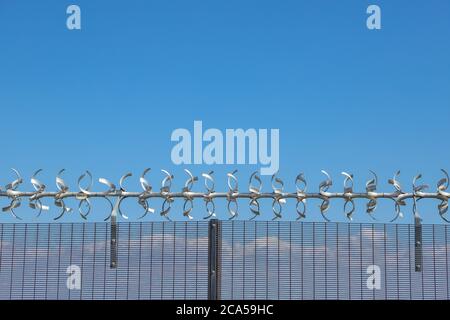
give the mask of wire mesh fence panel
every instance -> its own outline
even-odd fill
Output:
[[[403,224],[377,224],[302,222],[232,221],[222,221],[220,226],[222,240],[220,294],[220,299],[357,299],[399,299],[403,300],[416,299],[448,299],[450,293],[448,275],[449,269],[448,240],[450,235],[447,225],[422,225],[423,267],[422,272],[415,272],[415,226]]]
[[[32,224],[0,224],[0,299],[69,299],[73,300],[86,299],[206,299],[208,295],[208,243],[207,232],[208,222],[144,222],[140,223],[118,223],[118,268],[110,268],[110,223]]]
[[[449,262],[448,244],[450,233],[447,225],[422,225],[421,272],[416,272],[417,255],[414,225],[398,224],[376,224],[270,221],[220,221],[218,236],[218,298],[223,299],[276,299],[289,300],[312,299],[448,299],[450,295]],[[162,222],[118,223],[117,228],[117,268],[111,268],[111,225],[107,223],[26,224],[0,224],[0,299],[208,299],[209,293],[210,269],[208,227],[209,222]]]

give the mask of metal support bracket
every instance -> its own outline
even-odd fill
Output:
[[[422,272],[422,264],[423,260],[422,249],[422,227],[421,220],[423,220],[419,217],[417,215],[414,219],[414,227],[415,233],[414,231],[415,237],[415,271],[418,272]]]
[[[114,269],[117,268],[118,261],[117,256],[117,245],[118,247],[117,240],[117,213],[121,200],[120,196],[116,201],[113,208],[111,215],[111,220],[110,251],[110,268]]]
[[[220,224],[217,219],[212,219],[209,221],[208,232],[209,245],[208,256],[208,263],[209,267],[208,278],[208,300],[219,300],[219,281],[220,277],[219,262],[219,247],[220,241],[219,237],[220,233],[219,228]]]

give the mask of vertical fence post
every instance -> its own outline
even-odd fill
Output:
[[[110,268],[114,269],[117,268],[118,261],[117,260],[117,252],[118,248],[117,239],[117,213],[120,209],[119,208],[121,201],[125,198],[123,197],[118,197],[112,209],[110,220],[111,218],[111,230],[110,251]]]
[[[219,220],[215,219],[211,219],[208,224],[208,300],[219,300],[219,281],[220,275],[219,268],[220,258],[219,253],[220,239]]]
[[[422,229],[421,218],[416,216],[414,219],[415,221],[414,227],[415,229],[415,271],[417,272],[421,272],[422,270]]]
[[[111,218],[111,222],[110,226],[111,230],[110,235],[110,268],[113,269],[117,268],[117,229],[116,216],[112,214]]]

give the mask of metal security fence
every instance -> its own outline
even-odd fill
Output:
[[[449,271],[448,248],[449,230],[446,225],[422,225],[422,272],[415,272],[415,240],[414,225],[390,224],[326,223],[320,222],[267,222],[231,221],[221,223],[221,283],[220,298],[225,299],[360,299],[448,299],[450,291],[448,275]]]
[[[375,224],[271,221],[225,221],[211,220],[199,222],[147,222],[117,223],[117,266],[111,267],[111,223],[29,224],[0,224],[0,299],[275,299],[448,299],[450,294],[448,244],[450,237],[447,225],[421,225],[421,251],[417,252],[416,226],[401,224]],[[416,263],[421,263],[421,271],[416,271]]]

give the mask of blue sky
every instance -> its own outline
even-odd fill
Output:
[[[155,186],[163,176],[158,170],[163,168],[174,172],[177,189],[185,182],[183,167],[172,165],[170,134],[176,128],[193,129],[193,120],[202,120],[205,128],[280,128],[280,176],[285,181],[287,190],[294,190],[294,178],[301,170],[308,177],[310,191],[315,190],[322,179],[321,168],[329,171],[335,180],[334,190],[342,190],[341,170],[355,173],[356,189],[363,189],[371,168],[380,175],[379,190],[393,190],[386,182],[398,168],[402,170],[401,180],[408,191],[414,174],[421,172],[434,190],[442,167],[450,170],[448,140],[450,107],[450,3],[445,1],[282,1],[135,1],[131,2],[83,1],[45,1],[33,2],[0,0],[0,105],[2,124],[0,181],[3,186],[12,179],[11,167],[18,168],[26,179],[38,168],[44,169],[41,179],[53,190],[55,174],[62,168],[67,168],[66,180],[75,190],[77,177],[88,168],[96,178],[105,177],[117,182],[121,175],[129,171],[134,173],[129,189],[139,190],[138,176],[145,167],[153,168],[149,178]],[[255,166],[197,166],[188,166],[196,175],[215,169],[218,189],[226,189],[226,172],[236,167],[243,187]],[[73,3],[80,6],[82,13],[82,30],[69,31],[66,27],[66,7]],[[382,11],[382,30],[371,31],[366,28],[366,9],[369,4],[378,4]],[[420,208],[426,222],[439,222],[435,201],[424,201]],[[384,201],[376,212],[380,220],[387,221],[394,215],[392,203]],[[333,221],[345,221],[341,201],[333,201],[329,214]],[[308,220],[321,221],[317,201],[308,203]],[[101,220],[107,207],[97,200],[90,220]],[[364,214],[365,203],[359,201],[355,220],[368,221]],[[31,222],[34,212],[24,207],[17,211]],[[129,215],[134,220],[139,214],[137,204],[129,204]],[[203,203],[197,201],[194,216],[200,218],[204,215]],[[218,201],[219,217],[227,218],[225,202]],[[295,218],[292,203],[284,212],[286,219]],[[251,215],[243,202],[240,211],[242,219]],[[183,219],[176,205],[171,218]],[[412,222],[409,207],[405,208],[405,222]],[[58,213],[53,209],[41,221],[49,220]],[[80,221],[74,213],[63,221]],[[1,214],[2,221],[14,221],[5,214]],[[265,190],[269,190],[270,180],[264,179]],[[268,210],[261,219],[272,218]]]

